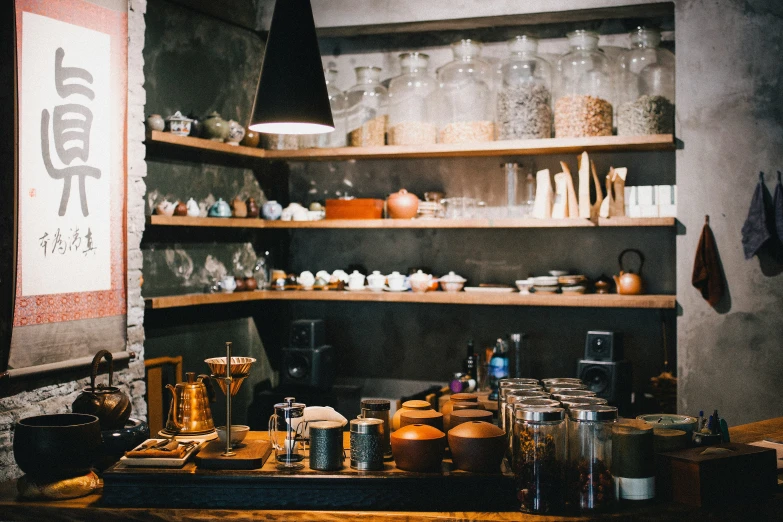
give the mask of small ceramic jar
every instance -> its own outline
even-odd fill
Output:
[[[214,110],[202,123],[202,129],[203,137],[215,141],[223,142],[228,136],[229,131],[228,122],[222,119],[219,113]]]
[[[244,127],[237,122],[233,120],[228,120],[228,135],[225,140],[228,145],[238,146],[241,141],[245,135],[245,131]]]
[[[432,406],[428,401],[420,400],[409,400],[402,404],[401,408],[397,409],[391,420],[391,426],[393,431],[395,431],[401,427],[401,416],[404,412],[413,410],[417,411],[432,410]]]
[[[419,204],[419,200],[416,195],[409,193],[404,189],[402,189],[398,192],[390,195],[387,200],[388,216],[393,219],[410,219],[415,217],[417,213]]]
[[[178,216],[186,216],[188,211],[186,203],[180,201],[176,204],[173,215]]]
[[[188,136],[190,132],[192,120],[182,115],[180,111],[176,111],[175,113],[167,118],[167,122],[170,133],[180,136]]]
[[[237,197],[231,203],[233,217],[238,218],[243,218],[247,217],[247,213],[248,213],[246,204],[243,200]]]
[[[251,277],[247,277],[246,279],[245,277],[245,282],[246,290],[249,291],[253,291],[257,289],[258,288],[258,284],[255,278]]]
[[[450,430],[448,434],[448,443],[451,450],[454,465],[459,469],[472,472],[491,473],[499,473],[506,446],[506,433],[501,429],[488,422],[478,421],[470,421],[458,425]]]
[[[231,217],[231,209],[229,204],[221,198],[211,206],[208,214],[210,218],[211,217],[216,217],[227,218]]]
[[[247,212],[247,218],[258,218],[259,216],[260,210],[254,198],[253,197],[249,197],[246,202]]]
[[[431,426],[443,432],[444,430],[443,414],[430,409],[422,410],[412,410],[412,409],[403,412],[400,417],[400,427],[402,427],[413,424],[423,424]]]
[[[235,285],[236,283],[235,291],[237,292],[241,292],[246,290],[246,286],[245,279],[243,278],[235,278]]]
[[[156,212],[158,215],[171,216],[173,215],[177,204],[171,202],[165,199],[156,205]]]
[[[391,291],[402,291],[406,290],[405,285],[405,276],[396,271],[395,271],[387,276],[388,286]]]
[[[372,275],[367,276],[367,283],[370,290],[375,291],[382,291],[385,285],[386,277],[379,272],[381,271],[373,271]]]
[[[298,281],[301,286],[303,290],[312,290],[314,286],[315,282],[315,276],[309,271],[303,271],[299,276]]]
[[[456,274],[452,271],[447,275],[440,278],[440,283],[441,289],[447,292],[458,292],[462,290],[467,280],[460,276]]]
[[[187,208],[187,216],[192,217],[200,217],[200,209],[198,203],[191,197],[186,204]]]
[[[264,219],[271,220],[277,220],[281,218],[282,212],[282,207],[276,200],[270,200],[263,204],[262,211]]]
[[[409,278],[410,285],[413,292],[419,293],[423,293],[429,290],[431,286],[432,280],[432,275],[423,273],[420,269],[414,274],[412,274]]]
[[[353,291],[360,290],[364,290],[365,279],[364,275],[355,270],[349,275],[348,285],[348,289]]]
[[[255,131],[247,129],[244,136],[240,142],[240,145],[254,148],[258,147],[260,140],[260,135]]]
[[[398,468],[409,471],[422,472],[439,472],[445,450],[446,436],[443,432],[431,426],[418,424],[413,424],[401,428],[391,434],[391,443],[393,456]]]
[[[225,276],[220,282],[220,287],[222,291],[228,293],[232,293],[237,287],[235,278],[232,276]]]
[[[161,115],[157,114],[152,114],[148,116],[146,122],[146,126],[149,131],[164,131],[165,127],[165,122]]]

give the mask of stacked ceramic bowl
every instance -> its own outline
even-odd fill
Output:
[[[580,295],[585,293],[586,289],[585,282],[586,284],[587,278],[583,275],[562,275],[558,277],[558,282],[561,288],[562,293],[568,295]]]
[[[533,282],[533,287],[536,294],[553,294],[558,292],[559,286],[557,276],[540,276],[531,278]]]
[[[417,215],[418,218],[433,218],[440,217],[441,209],[440,203],[436,202],[420,201],[419,203]]]

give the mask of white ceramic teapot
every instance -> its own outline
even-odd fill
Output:
[[[191,197],[187,202],[186,207],[187,205],[187,216],[192,217],[200,217],[200,209],[198,203]]]
[[[420,269],[414,274],[412,274],[409,278],[410,285],[413,292],[422,293],[428,291],[432,283],[432,275],[423,273]]]
[[[351,290],[360,290],[364,289],[365,280],[365,276],[357,271],[355,270],[349,275],[348,288]]]
[[[299,275],[298,282],[300,283],[304,290],[312,290],[315,283],[315,276],[309,271],[304,271]]]
[[[393,291],[401,291],[405,290],[405,276],[396,271],[395,271],[390,274],[387,277],[389,289]]]
[[[381,271],[373,271],[373,273],[367,276],[367,283],[370,290],[375,291],[382,291],[384,287],[386,281],[386,277],[379,272]]]

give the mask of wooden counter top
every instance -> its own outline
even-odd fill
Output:
[[[19,521],[28,520],[45,521],[139,521],[164,520],[174,522],[227,520],[313,521],[318,520],[347,522],[354,521],[383,521],[396,522],[420,520],[454,520],[484,522],[527,521],[627,520],[652,521],[710,520],[715,521],[780,520],[780,515],[783,511],[783,493],[779,492],[768,502],[760,506],[736,506],[716,512],[711,512],[671,503],[654,504],[631,509],[625,508],[613,513],[574,517],[538,517],[515,512],[406,512],[384,511],[319,511],[228,509],[212,510],[198,509],[140,508],[106,507],[101,505],[101,495],[96,494],[81,498],[54,502],[29,502],[16,500],[15,481],[0,484],[0,519]],[[766,437],[783,438],[783,417],[731,428],[732,442],[751,442]]]

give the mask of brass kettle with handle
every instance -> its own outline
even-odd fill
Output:
[[[620,268],[620,274],[613,276],[616,286],[618,294],[625,295],[639,295],[643,293],[643,282],[641,276],[641,272],[644,261],[644,256],[638,249],[625,249],[619,256],[618,260]],[[627,253],[635,253],[639,258],[639,264],[638,273],[624,270],[623,259]]]
[[[102,430],[122,429],[130,417],[132,406],[129,398],[120,388],[112,386],[113,372],[113,356],[108,350],[100,350],[94,357],[92,362],[91,379],[90,387],[84,388],[82,392],[72,403],[72,411],[76,413],[94,415],[98,418]],[[108,362],[108,387],[102,384],[96,385],[96,379],[101,361],[104,357]]]
[[[169,384],[165,387],[172,392],[172,399],[165,431],[174,434],[184,435],[189,434],[204,434],[214,431],[214,425],[209,402],[214,401],[214,391],[209,376],[203,374],[196,377],[194,372],[186,372],[187,381],[174,386]]]

